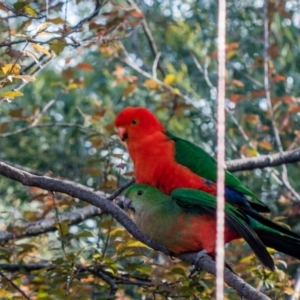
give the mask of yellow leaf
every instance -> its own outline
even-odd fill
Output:
[[[22,93],[18,91],[9,91],[7,92],[6,92],[1,95],[0,96],[1,98],[14,99],[16,97],[23,96],[23,93]]]
[[[180,94],[180,90],[177,88],[175,88],[172,90],[173,94],[178,95]]]
[[[289,295],[294,295],[295,294],[295,290],[291,287],[285,287],[284,289],[284,293],[288,294]]]
[[[73,89],[77,89],[78,87],[79,86],[75,83],[72,83],[68,85],[67,88],[69,90]]]
[[[126,247],[144,247],[148,248],[148,246],[143,243],[139,241],[135,241],[127,243],[126,242]]]
[[[227,52],[227,56],[226,54],[228,60],[235,56],[238,52],[235,50],[234,50]]]
[[[36,50],[42,53],[48,55],[46,56],[51,56],[51,54],[47,49],[43,47],[38,44],[32,44],[32,47]]]
[[[40,24],[37,29],[37,34],[45,30],[49,25],[49,23],[47,22]]]
[[[19,64],[15,63],[17,64],[5,64],[5,65],[1,67],[4,74],[4,75],[8,74],[12,74],[15,75],[19,74],[20,68],[21,68]]]
[[[154,80],[150,79],[146,79],[148,80],[145,80],[144,85],[149,89],[151,89],[155,90],[160,88],[160,84]]]
[[[169,86],[173,84],[175,82],[176,78],[177,77],[173,74],[168,74],[164,79],[164,83]]]
[[[48,21],[54,24],[64,24],[65,23],[65,19],[64,21],[61,17],[59,17],[52,19],[48,19]]]
[[[123,90],[123,94],[122,92],[123,97],[126,97],[134,93],[134,92],[136,88],[136,84],[130,84]]]
[[[12,295],[10,292],[3,288],[1,288],[0,291],[0,296],[3,300],[4,296],[6,299],[12,299],[10,298]]]
[[[122,243],[117,246],[117,250],[120,251],[124,250],[125,249],[138,247],[149,248],[148,246],[139,241],[127,241],[129,242]]]

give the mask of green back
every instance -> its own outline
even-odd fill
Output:
[[[212,181],[216,183],[217,177],[217,164],[213,157],[211,156],[201,148],[190,142],[186,140],[177,137],[168,132],[167,131],[167,136],[171,138],[175,143],[175,158],[177,162],[187,167],[192,171],[202,177]],[[233,175],[229,172],[225,170],[225,185],[241,193],[254,199],[260,203],[264,205],[257,196],[248,189]]]
[[[135,212],[135,216],[136,222],[140,230],[146,235],[170,248],[186,241],[181,240],[181,229],[185,230],[185,228],[175,226],[183,218],[187,228],[189,225],[189,217],[197,215],[200,219],[202,214],[208,214],[215,219],[216,201],[216,197],[202,191],[191,189],[177,189],[172,192],[170,197],[164,194],[156,188],[146,185],[135,184],[128,188],[125,195],[131,199]],[[242,210],[226,202],[225,207],[226,225],[233,228],[245,239],[264,265],[272,269],[274,268],[273,261],[263,244],[251,226],[251,220]]]

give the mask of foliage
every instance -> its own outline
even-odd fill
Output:
[[[216,124],[215,120],[217,71],[216,50],[217,43],[216,2],[211,0],[158,1],[144,0],[137,3],[130,1],[49,1],[12,1],[0,2],[0,56],[0,118],[1,160],[81,183],[100,191],[110,193],[132,177],[132,167],[125,148],[115,134],[113,123],[116,113],[128,105],[148,107],[161,119],[171,132],[195,142],[215,156],[216,148]],[[54,195],[38,188],[27,188],[2,177],[0,183],[2,229],[11,232],[22,231],[22,226],[48,218],[57,218],[57,231],[3,242],[0,248],[1,278],[0,298],[15,299],[22,297],[12,282],[32,299],[109,299],[165,299],[169,297],[187,299],[212,299],[214,292],[214,278],[203,272],[189,277],[189,266],[153,251],[135,240],[108,215],[102,214],[72,226],[66,221],[59,222],[65,214],[85,206],[81,201],[61,194]],[[227,46],[227,122],[226,154],[228,159],[275,153],[280,149],[273,130],[279,132],[283,151],[299,147],[300,131],[299,80],[300,65],[299,44],[299,3],[292,0],[269,0],[267,21],[264,16],[261,1],[228,1]],[[245,184],[265,201],[272,210],[272,219],[287,224],[299,232],[299,196],[289,185],[296,190],[300,189],[298,178],[299,163],[287,166],[287,179],[284,167],[241,172],[237,175]],[[273,253],[278,269],[274,274],[264,270],[244,243],[238,239],[226,248],[226,262],[247,282],[260,288],[274,299],[283,299],[293,292],[292,283],[298,266],[294,259]],[[272,109],[266,96],[264,62],[267,58]],[[267,57],[264,53],[264,22],[268,22],[270,34]],[[31,271],[26,271],[25,265],[36,265],[42,262],[52,265]],[[18,264],[22,267],[14,272],[3,269],[3,264]],[[227,299],[239,299],[235,291],[226,287]]]

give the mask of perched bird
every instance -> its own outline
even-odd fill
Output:
[[[157,189],[148,185],[138,184],[134,184],[125,191],[125,197],[123,201],[123,205],[125,209],[133,211],[135,221],[139,229],[146,235],[162,244],[176,254],[186,252],[198,252],[204,250],[214,257],[216,242],[216,197],[205,192],[193,189],[184,188],[176,189],[168,196]],[[285,228],[261,216],[257,218],[248,215],[241,209],[229,203],[225,203],[225,231],[224,233],[225,243],[242,237],[249,245],[264,266],[274,271],[274,262],[265,246],[270,247],[294,257],[300,260],[300,236]]]
[[[118,114],[115,120],[115,124],[119,137],[126,143],[129,153],[134,165],[134,173],[136,182],[142,184],[147,184],[157,188],[166,194],[170,195],[173,190],[179,188],[191,188],[203,191],[216,196],[216,188],[217,166],[216,162],[209,154],[199,147],[188,141],[175,136],[168,132],[151,111],[142,107],[127,107]],[[226,170],[225,179],[225,198],[227,202],[242,208],[249,214],[259,212],[269,212],[268,207],[259,200],[259,198],[248,189],[233,175]]]

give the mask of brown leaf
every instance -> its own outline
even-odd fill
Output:
[[[261,141],[257,144],[262,148],[270,151],[270,150],[274,149],[273,148],[272,144],[268,141]]]
[[[232,42],[234,43],[227,44],[226,47],[226,51],[228,52],[234,50],[236,50],[238,48],[239,44],[238,42]]]
[[[246,122],[256,125],[256,124],[260,123],[260,119],[258,115],[254,114],[247,114],[245,118]]]
[[[106,111],[105,109],[101,108],[99,109],[92,115],[92,119],[96,121],[100,120],[105,115]]]
[[[136,18],[140,19],[144,17],[143,13],[141,12],[143,11],[131,10],[130,12],[130,16],[131,15]]]
[[[277,74],[272,76],[272,81],[274,82],[285,81],[286,77],[282,75]]]
[[[277,58],[279,55],[279,50],[278,45],[277,43],[273,43],[269,48],[268,51],[269,55],[273,58]]]
[[[296,104],[292,104],[292,106],[291,104],[288,110],[289,113],[292,114],[299,113],[300,111],[300,106]]]
[[[236,103],[240,102],[241,101],[246,99],[246,96],[245,95],[237,94],[232,94],[230,97],[230,101]]]
[[[88,72],[93,71],[93,68],[91,64],[87,63],[80,63],[77,65],[77,69],[78,68],[80,69]]]
[[[294,101],[294,97],[289,95],[284,96],[282,98],[284,103],[289,104],[293,103]]]
[[[251,93],[251,98],[255,98],[264,97],[265,95],[265,90],[261,90],[259,91],[255,91]]]
[[[73,78],[75,71],[75,69],[73,68],[67,67],[69,68],[67,68],[61,73],[63,78],[68,81]]]
[[[0,124],[0,133],[1,133],[5,132],[8,126],[8,122],[3,122],[1,123]]]

